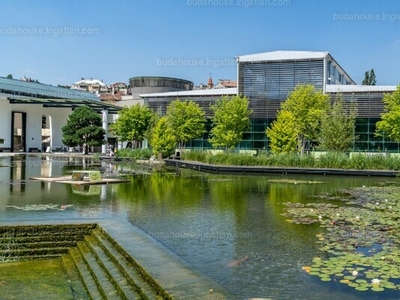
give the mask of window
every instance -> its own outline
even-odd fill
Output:
[[[47,117],[46,116],[42,116],[42,128],[47,128]]]

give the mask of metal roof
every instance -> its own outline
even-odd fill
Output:
[[[273,51],[271,52],[266,52],[262,53],[238,56],[238,61],[241,62],[264,61],[272,61],[293,60],[297,60],[318,59],[322,59],[326,57],[330,52],[325,52],[303,51]]]
[[[35,98],[46,98],[69,99],[78,99],[85,100],[100,101],[96,95],[92,93],[75,90],[48,85],[34,82],[30,82],[2,77],[0,77],[0,92],[4,94],[18,95]]]
[[[82,106],[87,106],[98,112],[105,110],[112,114],[118,113],[122,108],[121,106],[117,106],[105,103],[101,101],[88,100],[76,99],[52,99],[36,98],[16,97],[6,97],[10,104],[39,104],[44,106],[42,107],[71,108],[76,108]]]
[[[220,89],[210,89],[198,90],[180,91],[170,92],[158,93],[144,94],[138,95],[143,98],[156,97],[180,97],[201,96],[212,96],[233,95],[237,95],[239,89],[235,88],[222,88]]]
[[[395,91],[397,87],[395,86],[386,86],[374,85],[376,86],[368,85],[328,85],[330,84],[326,85],[326,93],[352,93],[373,92],[391,92]]]

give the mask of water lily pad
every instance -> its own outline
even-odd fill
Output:
[[[365,283],[367,283],[367,280],[361,279],[357,279],[356,282],[360,284]]]
[[[385,291],[384,290],[384,288],[382,287],[372,287],[371,290],[377,292]]]
[[[322,195],[320,199],[333,200],[338,200],[351,205],[337,206],[331,206],[327,203],[289,204],[287,215],[297,224],[311,224],[316,222],[319,215],[321,232],[316,235],[315,241],[318,245],[319,250],[327,254],[330,258],[317,257],[313,259],[313,265],[311,271],[322,278],[331,280],[333,275],[338,278],[340,283],[349,285],[359,291],[372,289],[379,291],[386,289],[400,289],[400,282],[396,282],[400,277],[399,267],[400,263],[400,237],[398,233],[400,229],[400,204],[398,200],[400,196],[400,186],[379,186],[375,187],[349,189],[344,191],[342,196],[332,195]],[[376,279],[377,283],[371,284],[372,279]],[[393,278],[396,283],[390,282]]]
[[[353,276],[344,276],[344,279],[351,280],[353,280],[357,277]]]
[[[321,281],[327,282],[332,280],[330,279],[332,278],[327,277],[321,277]]]

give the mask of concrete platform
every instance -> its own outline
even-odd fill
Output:
[[[125,179],[111,178],[102,178],[102,179],[98,181],[78,180],[73,180],[71,179],[71,175],[65,175],[67,176],[53,177],[32,177],[28,178],[31,180],[35,180],[47,182],[66,183],[66,184],[87,185],[109,184],[111,184],[128,182],[130,181]]]

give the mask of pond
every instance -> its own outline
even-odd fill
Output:
[[[343,189],[378,186],[389,186],[397,183],[397,178],[298,176],[248,176],[208,174],[187,170],[160,168],[154,170],[127,163],[114,164],[105,162],[97,162],[90,158],[83,159],[42,156],[17,156],[1,158],[0,177],[0,222],[6,225],[8,221],[49,220],[100,219],[126,220],[160,242],[194,267],[221,284],[240,299],[262,298],[271,299],[366,299],[399,299],[399,294],[394,291],[373,292],[360,292],[335,280],[327,282],[304,271],[304,267],[312,264],[313,258],[323,256],[316,237],[325,231],[318,222],[306,225],[288,222],[286,203],[327,203],[342,205],[339,201],[328,199],[341,194]],[[99,169],[110,175],[126,173],[130,182],[81,188],[66,184],[28,180],[32,176],[59,176],[80,168]]]

